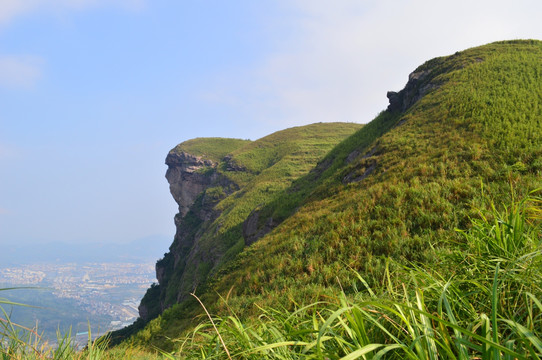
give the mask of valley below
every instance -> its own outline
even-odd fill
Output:
[[[0,298],[25,305],[4,306],[4,310],[10,315],[10,319],[16,324],[30,328],[37,328],[37,332],[46,340],[55,343],[58,330],[63,335],[69,332],[76,337],[77,343],[85,343],[88,339],[88,330],[94,336],[129,325],[137,319],[139,302],[146,290],[155,281],[154,262],[139,263],[117,262],[107,263],[103,262],[73,263],[44,263],[4,267],[0,268],[0,289],[7,289],[0,292]]]

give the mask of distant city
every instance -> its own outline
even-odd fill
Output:
[[[31,305],[35,307],[9,306],[12,321],[28,327],[37,326],[46,338],[56,337],[56,330],[76,332],[85,335],[89,325],[100,333],[121,328],[134,322],[138,316],[138,305],[147,288],[156,281],[155,276],[154,262],[138,263],[117,262],[109,263],[47,263],[0,267],[0,289],[18,287],[22,289],[0,291],[0,297],[11,301]]]

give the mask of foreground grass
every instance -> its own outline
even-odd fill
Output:
[[[526,198],[501,207],[490,204],[491,211],[472,220],[472,228],[462,232],[464,241],[455,245],[455,250],[440,254],[443,261],[422,267],[414,265],[401,267],[402,275],[390,274],[392,260],[388,259],[387,270],[380,286],[371,288],[361,275],[351,270],[360,287],[353,295],[340,294],[306,306],[300,305],[293,310],[268,308],[260,308],[259,316],[249,319],[241,319],[232,312],[228,315],[203,318],[200,324],[188,334],[175,340],[176,351],[155,353],[129,346],[107,349],[107,338],[89,342],[86,349],[77,352],[69,334],[59,337],[58,346],[51,347],[39,337],[36,331],[13,324],[5,311],[0,322],[0,359],[280,359],[499,359],[535,359],[542,356],[542,198],[534,192]]]
[[[56,343],[52,344],[42,338],[37,328],[29,328],[13,323],[10,319],[9,314],[1,307],[4,305],[27,306],[26,305],[11,302],[5,299],[0,299],[0,310],[2,314],[0,317],[0,359],[5,360],[81,360],[85,359],[94,360],[132,359],[147,360],[155,360],[162,359],[162,357],[148,351],[133,347],[127,347],[112,349],[108,349],[108,337],[103,337],[93,341],[91,332],[89,327],[89,336],[87,346],[82,350],[78,349],[75,343],[75,337],[69,332],[65,334],[58,333]],[[0,291],[6,291],[11,289],[0,289]]]
[[[403,268],[405,281],[399,282],[387,272],[381,288],[371,289],[360,275],[356,275],[361,287],[353,297],[343,295],[292,310],[262,308],[256,320],[243,321],[233,314],[204,321],[187,336],[177,340],[178,350],[166,356],[171,359],[184,358],[221,359],[476,359],[534,359],[542,357],[542,302],[541,197],[531,196],[501,209],[492,206],[492,212],[474,220],[472,229],[463,233],[465,242],[458,246],[457,251],[443,254],[443,263],[423,268],[414,265]],[[452,273],[444,273],[442,269],[452,269]]]
[[[193,318],[204,311],[189,293],[195,292],[212,314],[235,313],[242,319],[258,317],[259,311],[255,306],[294,309],[293,304],[308,304],[344,293],[352,298],[360,284],[352,275],[352,269],[361,274],[374,291],[381,289],[387,272],[394,284],[411,282],[400,268],[412,263],[427,264],[435,269],[443,260],[442,249],[457,249],[451,242],[466,242],[456,228],[467,229],[477,214],[475,208],[487,209],[479,190],[481,180],[496,203],[511,203],[510,184],[515,188],[518,197],[542,184],[542,41],[512,41],[490,44],[429,61],[414,71],[427,76],[415,88],[429,90],[406,111],[385,111],[328,152],[324,150],[309,167],[306,156],[314,153],[313,135],[302,138],[306,131],[291,129],[248,144],[234,151],[230,163],[248,171],[223,171],[224,175],[240,184],[240,190],[222,199],[217,188],[207,190],[201,199],[216,199],[217,204],[207,204],[219,218],[208,221],[197,221],[202,209],[199,199],[177,227],[181,230],[169,252],[157,265],[164,275],[159,284],[150,290],[143,304],[159,316],[147,323],[140,321],[136,338],[142,346],[153,346],[170,351],[176,349],[170,340],[196,325]],[[248,247],[242,235],[242,225],[258,222],[258,230],[274,229]],[[417,95],[409,89],[404,95],[414,101]],[[306,150],[292,148],[301,141]],[[439,268],[447,274],[453,274],[453,269]],[[228,297],[227,307],[218,294]],[[305,175],[299,177],[298,169],[305,169]]]

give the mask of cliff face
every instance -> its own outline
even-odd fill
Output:
[[[177,153],[172,151],[167,155],[165,163],[168,167],[166,174],[166,178],[169,184],[171,194],[179,206],[179,214],[184,217],[199,194],[217,180],[217,174],[214,170],[216,169],[217,163],[184,152]]]
[[[399,92],[390,91],[386,94],[389,101],[389,105],[387,110],[393,112],[405,112],[429,92],[438,88],[440,83],[434,79],[437,72],[434,68],[427,69],[421,68],[423,69],[418,69],[409,75],[409,79],[405,87]]]
[[[237,184],[217,170],[219,163],[205,158],[173,149],[167,156],[165,162],[168,167],[166,174],[172,196],[179,206],[179,212],[175,217],[176,232],[174,240],[169,252],[156,265],[156,275],[159,285],[149,290],[139,306],[139,314],[142,319],[148,320],[156,316],[174,302],[180,302],[188,292],[193,291],[206,275],[199,272],[187,271],[187,269],[198,269],[212,267],[217,259],[210,253],[201,252],[197,244],[202,234],[201,230],[214,221],[222,212],[213,208],[219,201],[239,188]],[[178,291],[173,300],[167,298],[166,293],[169,283],[173,279],[175,287],[187,291]],[[210,189],[219,191],[208,191]]]

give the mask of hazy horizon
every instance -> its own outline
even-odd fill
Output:
[[[63,264],[68,263],[118,263],[122,262],[129,263],[154,263],[165,255],[174,237],[156,235],[158,236],[149,236],[127,242],[118,243],[100,242],[74,243],[58,241],[37,243],[31,241],[13,242],[1,242],[0,247],[0,268],[37,263]]]

